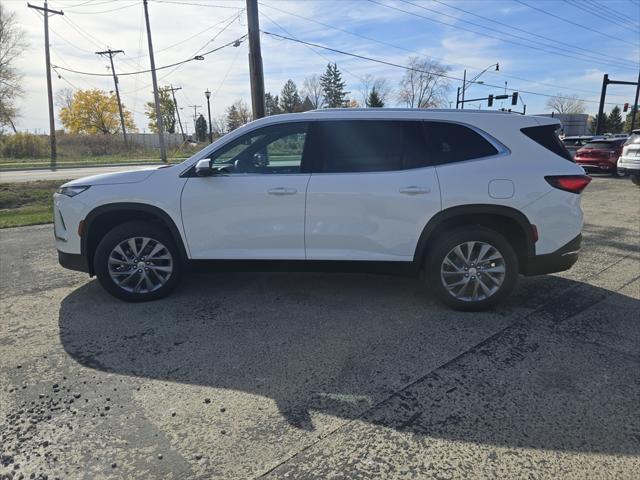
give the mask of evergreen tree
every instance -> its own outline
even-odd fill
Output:
[[[624,126],[624,132],[629,133],[631,132],[631,124],[633,112],[634,110],[632,106],[626,116]],[[635,111],[635,127],[633,128],[637,129],[640,128],[640,109],[636,108]]]
[[[292,113],[296,111],[301,105],[301,100],[297,88],[296,84],[290,79],[285,83],[281,92],[279,105],[282,112],[288,113]]]
[[[621,114],[621,109],[616,105],[611,111],[608,117],[607,123],[607,127],[606,132],[609,133],[622,133],[623,127],[623,122]]]
[[[590,129],[589,129],[591,134],[594,135],[596,134],[596,130],[598,118],[598,115],[596,115],[591,119]],[[603,112],[603,124],[601,128],[601,133],[605,133],[607,130],[607,124],[608,120],[606,112]]]
[[[309,97],[310,96],[305,96],[304,100],[297,111],[302,112],[303,112],[315,109],[314,108],[313,104]]]
[[[276,115],[282,113],[279,106],[279,100],[278,95],[273,96],[269,91],[265,95],[265,112],[266,116]]]
[[[325,106],[329,108],[337,108],[345,106],[346,97],[350,92],[345,91],[346,84],[341,77],[341,73],[338,69],[336,63],[333,64],[329,63],[325,72],[320,78],[320,82],[323,91],[325,102]]]
[[[195,125],[197,141],[202,142],[206,140],[208,131],[207,126],[207,122],[201,113],[196,122],[196,127]]]
[[[251,114],[248,106],[243,100],[239,100],[226,109],[226,125],[229,132],[234,130],[239,127],[247,123],[251,120]]]
[[[369,97],[368,97],[366,102],[366,106],[370,108],[379,108],[384,107],[384,103],[380,98],[375,88],[373,88],[370,93]]]

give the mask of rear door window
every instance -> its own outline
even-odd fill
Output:
[[[316,166],[314,170],[321,173],[382,172],[424,167],[429,165],[428,153],[421,121],[340,120],[315,122],[310,135],[314,140],[309,149],[316,158]]]
[[[431,149],[431,159],[434,164],[443,164],[450,163],[496,155],[498,151],[490,142],[477,132],[467,126],[455,123],[443,122],[435,122],[427,121],[425,124],[426,133]]]

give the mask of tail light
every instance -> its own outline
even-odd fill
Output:
[[[556,176],[545,176],[545,180],[553,187],[566,191],[577,194],[581,193],[591,181],[591,177],[584,175],[560,175]]]

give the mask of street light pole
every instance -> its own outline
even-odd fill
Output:
[[[495,66],[495,71],[499,71],[499,63],[495,63],[490,65],[483,70],[469,81],[466,80],[466,69],[464,70],[463,83],[462,87],[461,92],[462,97],[460,102],[461,104],[461,108],[464,109],[465,98],[465,94],[467,86],[474,83],[480,83],[475,81],[481,76],[491,68]]]
[[[205,95],[207,100],[208,117],[209,135],[209,140],[211,144],[213,141],[212,131],[211,118],[211,114],[210,101],[211,93],[208,89],[205,91]]]

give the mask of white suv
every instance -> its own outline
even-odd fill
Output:
[[[277,115],[255,121],[221,138],[182,164],[139,171],[100,175],[68,182],[54,195],[56,244],[61,265],[97,276],[103,287],[116,297],[133,302],[163,297],[175,287],[186,268],[202,262],[214,268],[368,271],[424,273],[431,290],[445,303],[457,309],[477,310],[496,304],[512,290],[519,274],[532,275],[566,270],[575,263],[580,246],[583,218],[579,195],[591,179],[575,164],[555,133],[559,125],[555,119],[498,112],[400,109],[330,109],[296,114]]]
[[[622,149],[622,153],[617,162],[617,169],[619,173],[629,175],[634,184],[640,186],[640,129],[634,129],[629,136]]]

